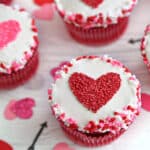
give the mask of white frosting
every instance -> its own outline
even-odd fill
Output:
[[[88,59],[83,59],[78,61],[74,60],[71,62],[73,65],[69,70],[67,74],[62,71],[61,73],[62,77],[59,79],[57,79],[52,89],[52,101],[54,104],[58,104],[61,109],[60,111],[64,112],[67,116],[67,118],[71,118],[76,121],[78,125],[81,130],[87,125],[88,121],[92,121],[97,122],[101,119],[105,119],[107,117],[113,117],[115,111],[122,112],[124,107],[130,105],[136,108],[137,108],[137,105],[138,99],[136,95],[137,93],[137,85],[140,83],[129,79],[131,77],[131,73],[126,73],[122,67],[116,66],[113,65],[100,60],[100,58],[90,60]],[[120,88],[117,92],[107,104],[102,107],[95,113],[94,113],[90,111],[81,104],[74,95],[71,90],[69,86],[68,81],[70,77],[74,72],[84,73],[88,76],[93,78],[96,79],[101,76],[110,72],[118,73],[120,76],[121,80],[121,84]]]
[[[145,46],[145,51],[147,58],[150,64],[150,33],[149,31],[145,37],[145,42],[144,40],[145,44],[144,42]]]
[[[117,18],[123,16],[122,10],[127,10],[132,7],[133,1],[131,0],[118,0],[114,2],[114,0],[104,0],[97,8],[93,8],[87,5],[81,0],[55,0],[58,7],[60,11],[65,11],[67,15],[77,14],[81,14],[86,18],[90,16],[94,16],[99,14],[102,13],[104,18],[108,17],[108,16],[112,18]]]
[[[33,38],[33,36],[37,35],[37,33],[36,33],[31,30],[32,26],[32,20],[28,13],[26,12],[20,12],[17,10],[13,10],[12,8],[4,6],[5,5],[0,5],[0,22],[2,22],[10,20],[15,20],[19,22],[21,30],[22,31],[18,33],[16,40],[11,42],[5,47],[0,50],[0,63],[3,63],[7,69],[10,69],[13,62],[15,61],[20,64],[20,68],[19,69],[23,68],[27,61],[28,60],[24,59],[24,52],[28,52],[32,57],[32,54],[31,47],[36,45],[34,44],[36,44]],[[0,67],[0,72],[2,72],[7,73],[6,69],[4,69]]]

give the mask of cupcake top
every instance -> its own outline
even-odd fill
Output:
[[[62,122],[66,125],[72,128],[78,129],[80,131],[90,133],[97,132],[104,133],[108,131],[114,133],[121,129],[127,129],[128,125],[135,119],[136,115],[138,115],[140,106],[140,87],[139,82],[134,75],[131,74],[126,67],[124,67],[121,63],[106,56],[101,57],[93,56],[83,56],[73,60],[62,68],[58,73],[58,78],[53,85],[51,90],[49,92],[49,98],[51,105],[52,111],[58,120]]]
[[[148,26],[146,27],[144,36],[141,42],[141,49],[143,57],[143,59],[146,65],[148,65],[149,68],[150,66],[150,25],[146,25]]]
[[[24,68],[25,65],[32,56],[34,51],[37,47],[38,43],[37,36],[37,30],[35,26],[34,21],[29,15],[29,14],[22,9],[19,10],[8,7],[9,6],[0,5],[0,73],[5,73],[9,74],[20,69]]]
[[[117,23],[119,18],[127,16],[129,16],[132,10],[137,2],[137,0],[119,0],[115,1],[115,5],[113,0],[55,0],[58,10],[66,22],[72,23],[78,26],[86,27],[86,28],[90,27],[103,26],[108,26],[106,25]]]

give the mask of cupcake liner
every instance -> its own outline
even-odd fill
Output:
[[[103,27],[87,28],[87,29],[85,28],[76,26],[73,24],[65,22],[67,29],[72,37],[77,41],[84,44],[93,45],[103,45],[108,44],[118,39],[125,31],[127,27],[128,23],[129,17],[124,17],[119,19],[117,24],[113,24],[106,26],[108,27]]]
[[[88,134],[90,135],[77,131],[78,130],[74,130],[66,126],[62,123],[60,123],[62,128],[64,132],[69,138],[70,139],[76,143],[83,146],[91,147],[102,146],[108,144],[112,142],[124,133],[125,131],[126,130],[122,129],[115,134],[114,134],[110,132],[103,134],[105,133],[101,134],[94,134],[96,135]]]
[[[39,57],[38,52],[36,49],[33,55],[23,69],[19,70],[16,72],[14,72],[10,74],[2,74],[1,72],[0,77],[0,89],[7,89],[14,88],[22,84],[23,84],[31,78],[35,73],[37,69],[39,61]]]

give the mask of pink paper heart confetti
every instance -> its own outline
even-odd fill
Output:
[[[52,4],[45,4],[40,7],[40,8],[33,11],[32,14],[35,18],[43,20],[49,20],[53,19],[54,15],[54,8]]]
[[[142,93],[142,99],[141,97],[142,101],[142,108],[148,111],[150,111],[150,95],[145,93]]]
[[[9,102],[9,103],[6,107],[4,113],[4,117],[8,120],[12,120],[18,117],[18,118],[23,119],[29,119],[33,116],[33,112],[32,108],[35,107],[35,103],[34,99],[30,98],[23,98],[23,99],[16,101],[18,100],[13,100]]]
[[[59,143],[55,145],[53,149],[54,150],[76,150],[72,148],[66,143]]]
[[[12,111],[14,108],[16,101],[17,100],[11,100],[6,107],[4,113],[5,118],[8,120],[13,120],[17,117],[15,113]]]

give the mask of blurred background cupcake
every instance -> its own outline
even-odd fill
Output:
[[[37,68],[38,64],[38,50],[37,52],[38,44],[37,29],[35,25],[34,21],[27,12],[26,12],[22,9],[13,9],[10,7],[1,4],[0,7],[0,89],[5,89],[15,87],[21,84],[22,84],[30,78],[35,72]]]
[[[109,43],[119,38],[124,32],[128,24],[128,20],[131,13],[133,9],[137,2],[137,0],[121,0],[117,1],[109,0],[55,0],[55,3],[58,11],[65,23],[69,32],[73,38],[79,42],[87,44],[101,45]]]

